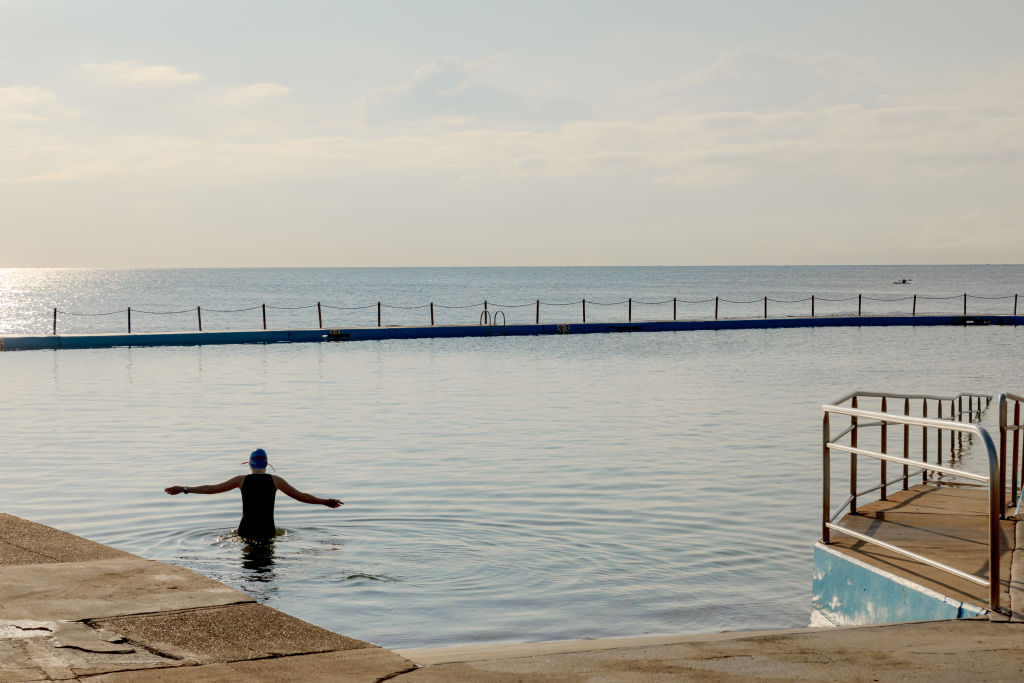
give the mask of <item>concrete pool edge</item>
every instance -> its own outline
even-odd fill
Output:
[[[836,649],[842,649],[846,664],[838,679],[885,671],[895,675],[920,670],[916,650],[942,640],[942,656],[929,658],[929,666],[998,676],[1006,666],[1024,666],[1023,625],[975,620],[923,622],[842,628],[728,632],[708,634],[481,645],[394,651],[342,636],[257,603],[226,585],[175,565],[145,559],[42,524],[0,512],[0,660],[5,680],[52,680],[87,679],[110,681],[259,680],[432,681],[504,680],[507,673],[521,680],[564,680],[569,672],[582,679],[620,680],[636,674],[714,676],[719,680],[749,680],[752,671],[782,679],[835,676]],[[978,643],[1000,655],[978,660]],[[881,650],[890,653],[882,664],[876,657]],[[799,648],[803,656],[794,660],[791,648]]]
[[[856,316],[675,320],[622,322],[558,323],[496,325],[457,325],[306,329],[250,330],[196,332],[187,331],[122,334],[48,335],[16,335],[0,336],[0,351],[209,345],[335,342],[404,339],[561,335],[638,332],[697,331],[839,327],[1024,325],[1024,316],[1008,315],[954,315],[882,316]]]

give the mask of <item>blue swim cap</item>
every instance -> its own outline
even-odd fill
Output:
[[[268,457],[265,451],[261,448],[252,451],[249,460],[249,466],[255,469],[266,469],[268,462]]]

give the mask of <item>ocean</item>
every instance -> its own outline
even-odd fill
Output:
[[[1022,391],[1017,362],[1024,331],[1011,326],[971,327],[818,328],[195,347],[0,352],[0,377],[6,398],[0,440],[0,510],[52,525],[146,557],[185,566],[246,591],[255,599],[338,632],[391,648],[807,626],[810,618],[811,549],[820,529],[820,405],[854,389],[952,394],[961,391]],[[204,330],[260,327],[264,302],[271,327],[316,327],[316,301],[333,307],[323,325],[376,324],[376,301],[389,304],[382,324],[424,324],[422,305],[434,301],[446,322],[476,322],[484,299],[516,321],[530,322],[540,298],[545,321],[577,321],[583,297],[594,320],[626,318],[626,301],[704,300],[680,309],[679,318],[709,316],[708,298],[719,297],[723,317],[760,316],[766,295],[773,315],[802,315],[813,293],[819,314],[847,312],[861,294],[866,312],[903,311],[918,294],[918,312],[960,312],[965,291],[972,311],[1009,313],[1024,278],[1024,266],[851,267],[85,270],[0,270],[0,335],[48,333],[56,306],[62,333],[123,331],[122,310],[133,307],[134,330],[189,329],[195,307],[202,306]],[[270,552],[254,550],[232,534],[241,511],[237,493],[167,497],[164,486],[214,483],[246,471],[242,463],[253,448],[265,447],[277,472],[299,489],[346,501],[338,511],[278,497],[277,522],[282,531]],[[634,304],[634,319],[671,317],[670,304]],[[981,470],[970,450],[959,461],[966,469]]]

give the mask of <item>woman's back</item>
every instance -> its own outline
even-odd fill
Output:
[[[276,491],[276,485],[272,475],[264,473],[246,475],[241,485],[241,490],[243,506],[243,513],[238,529],[238,534],[245,538],[263,540],[273,538],[277,532],[274,520],[274,506]]]

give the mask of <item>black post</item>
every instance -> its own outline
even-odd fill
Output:
[[[862,312],[862,294],[858,294],[858,316],[861,316]]]
[[[377,303],[377,317],[378,327],[381,327],[381,303],[379,300]]]
[[[435,325],[434,324],[434,303],[430,301],[430,314],[431,326]]]
[[[539,324],[539,310],[540,302],[539,300],[540,299],[536,300],[536,318],[535,320],[536,324]]]
[[[628,321],[631,322],[632,318],[631,312],[632,308],[632,301],[631,296],[628,300]]]
[[[53,310],[53,335],[56,336],[57,332],[57,310],[56,306]]]
[[[966,317],[967,313],[967,293],[964,293],[963,298],[963,313]]]
[[[1018,315],[1017,314],[1018,306],[1018,296],[1019,295],[1015,294],[1014,299],[1014,316]]]
[[[128,333],[131,334],[131,309],[130,305],[127,309],[128,327]]]
[[[197,315],[199,331],[200,331],[201,333],[202,329],[201,308],[197,305]]]
[[[582,322],[586,324],[586,303],[585,299],[582,299]]]
[[[718,320],[719,306],[719,298],[717,295],[715,298],[715,320]]]
[[[673,321],[677,320],[677,300],[675,296],[673,299]]]
[[[318,321],[318,328],[321,329],[323,328],[322,321],[322,315],[321,302],[317,301]]]
[[[811,300],[811,318],[815,317],[815,299],[814,295],[812,295]]]
[[[768,316],[767,305],[768,301],[768,297],[766,295],[764,298],[764,317],[766,320]]]
[[[267,330],[266,317],[266,309],[265,302],[262,306],[263,330]]]
[[[916,310],[917,294],[913,295],[913,299],[912,316],[916,316]]]

